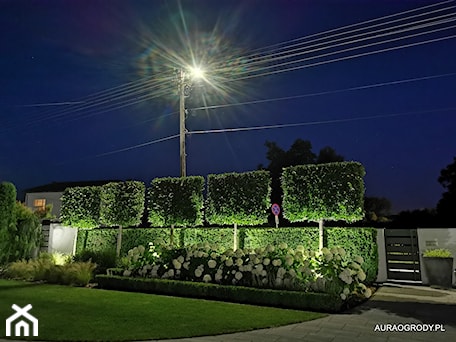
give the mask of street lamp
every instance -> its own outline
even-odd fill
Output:
[[[189,96],[192,86],[193,80],[199,78],[204,78],[204,73],[202,69],[198,67],[192,67],[187,70],[181,69],[176,70],[179,98],[180,129],[180,176],[182,177],[186,177],[186,142],[185,137],[186,133],[185,120],[185,98]]]

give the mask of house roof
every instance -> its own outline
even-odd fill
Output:
[[[63,192],[67,188],[72,187],[95,186],[100,186],[112,182],[119,182],[119,180],[102,180],[100,181],[87,181],[65,182],[54,182],[44,185],[31,188],[25,190],[26,193],[51,192]]]

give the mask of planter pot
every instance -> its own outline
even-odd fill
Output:
[[[423,257],[423,261],[426,273],[428,278],[429,284],[446,288],[451,288],[452,286],[453,262],[453,258],[429,257]]]

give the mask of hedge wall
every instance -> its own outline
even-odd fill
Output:
[[[361,255],[365,261],[364,267],[367,277],[367,281],[372,282],[376,279],[378,264],[378,257],[376,237],[377,232],[376,228],[342,228],[334,227],[326,228],[327,234],[327,247],[342,246],[349,255]],[[263,247],[269,244],[277,245],[278,243],[285,242],[292,248],[302,244],[306,249],[318,250],[318,227],[288,228],[255,228],[245,227],[239,229],[240,243],[240,248],[255,248],[259,246]],[[231,228],[186,228],[184,229],[176,229],[176,236],[179,236],[179,245],[182,246],[208,242],[218,244],[221,249],[232,248],[233,238]],[[79,252],[85,249],[96,251],[115,250],[116,242],[116,230],[111,228],[105,229],[79,230],[76,251]],[[130,228],[124,230],[124,237],[122,245],[122,255],[126,254],[130,248],[140,245],[147,246],[151,242],[162,239],[169,244],[169,233],[167,228]]]
[[[270,179],[269,172],[265,171],[251,171],[253,172],[237,173],[215,174],[208,175],[207,191],[206,219],[210,224],[225,225],[231,224],[246,225],[255,225],[262,224],[267,222],[268,212],[270,205]]]
[[[363,207],[364,203],[364,183],[363,178],[365,174],[364,166],[357,162],[340,162],[336,163],[300,165],[284,168],[281,179],[284,194],[283,203],[284,217],[293,222],[329,220],[335,221],[340,220],[348,222],[354,222],[360,220],[364,217]]]
[[[100,208],[100,195],[101,187],[95,186],[89,186],[85,187],[74,187],[66,188],[61,199],[62,201],[60,219],[64,225],[82,228],[94,228],[99,226]]]
[[[153,227],[188,226],[198,226],[203,224],[203,205],[204,201],[203,196],[204,178],[200,176],[188,176],[190,177],[173,178],[169,177],[165,178],[157,178],[152,181],[149,191],[148,206],[148,221]]]

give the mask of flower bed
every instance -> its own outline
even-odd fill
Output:
[[[240,286],[267,289],[273,289],[293,291],[324,293],[334,296],[338,296],[344,301],[354,297],[369,298],[372,292],[363,283],[367,277],[362,267],[363,263],[362,257],[348,258],[343,248],[323,249],[321,254],[306,250],[301,245],[292,250],[284,243],[276,247],[271,245],[253,250],[249,249],[228,250],[221,252],[217,247],[206,244],[200,244],[182,248],[175,248],[159,244],[152,244],[147,248],[140,246],[133,248],[123,260],[123,276],[130,277],[155,278]]]

